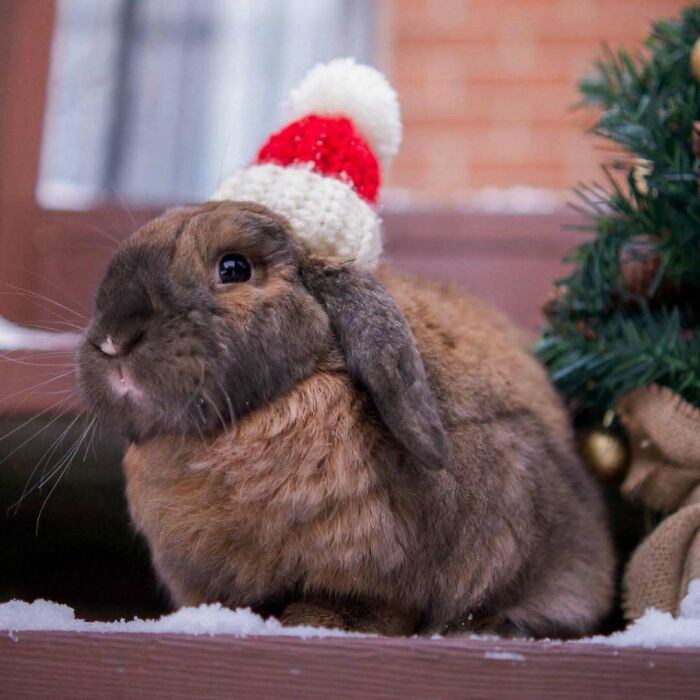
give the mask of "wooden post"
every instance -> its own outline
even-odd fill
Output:
[[[13,292],[11,285],[26,289],[33,286],[31,273],[35,231],[39,213],[35,198],[48,79],[49,57],[55,10],[54,0],[1,0],[0,7],[0,290],[0,314],[16,321],[28,320],[32,303],[26,297]]]

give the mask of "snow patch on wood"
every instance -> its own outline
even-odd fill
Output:
[[[77,333],[55,332],[39,330],[20,326],[0,317],[0,351],[11,351],[34,350],[44,351],[57,350],[73,350],[77,348],[81,336]]]
[[[700,647],[700,618],[673,617],[670,613],[666,613],[653,609],[648,609],[644,616],[633,622],[626,630],[606,636],[599,635],[577,642],[601,644],[623,647],[643,647],[647,648],[670,647]]]
[[[680,609],[681,616],[685,618],[695,618],[700,619],[700,579],[694,579],[689,583],[686,595],[681,602]]]
[[[527,658],[523,655],[518,653],[503,651],[489,651],[484,654],[484,659],[503,661],[524,662]]]
[[[308,627],[284,627],[278,620],[271,618],[265,620],[247,608],[232,610],[218,604],[204,605],[182,609],[157,619],[143,620],[136,618],[130,621],[121,620],[112,622],[89,622],[76,617],[72,607],[40,599],[31,603],[15,600],[0,604],[0,629],[12,633],[23,631],[67,631],[113,633],[166,633],[204,635],[228,634],[238,636],[294,636],[306,638],[312,637],[365,636],[341,631]]]
[[[337,637],[347,636],[362,637],[372,636],[333,630],[308,627],[285,627],[275,618],[264,619],[246,608],[231,610],[219,604],[203,605],[196,608],[184,608],[158,619],[105,622],[90,622],[77,618],[72,607],[39,599],[31,603],[13,600],[0,605],[0,629],[12,636],[21,631],[64,631],[114,633],[168,633],[198,635],[269,636],[288,636],[304,638]],[[671,614],[649,609],[646,614],[623,631],[607,636],[600,635],[561,644],[600,644],[618,647],[700,647],[700,616],[674,618]],[[521,654],[495,649],[484,654],[484,659],[518,662],[527,660]],[[470,634],[469,639],[495,640],[494,636],[480,637]],[[700,596],[700,582],[696,581],[692,591]]]

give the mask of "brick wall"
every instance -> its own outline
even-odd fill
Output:
[[[689,3],[684,0],[383,0],[389,71],[401,95],[405,126],[404,144],[387,184],[447,201],[463,198],[478,188],[493,186],[501,188],[520,184],[566,191],[578,181],[595,178],[603,154],[593,138],[583,133],[592,115],[568,110],[578,98],[576,84],[600,52],[601,42],[606,41],[613,47],[635,46],[648,32],[652,18],[673,15]]]

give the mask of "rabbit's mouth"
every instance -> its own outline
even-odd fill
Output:
[[[192,367],[180,365],[173,360],[162,359],[157,363],[147,361],[137,353],[127,356],[108,353],[94,342],[86,340],[80,350],[78,370],[79,381],[83,397],[93,412],[102,418],[104,423],[123,433],[136,443],[161,434],[206,436],[229,428],[233,421],[234,411],[228,394],[222,391],[205,370],[195,370],[195,365],[201,368],[202,362],[194,362]]]
[[[124,398],[136,403],[142,402],[144,398],[144,392],[142,388],[135,379],[131,370],[122,362],[117,361],[107,372],[108,378],[108,382],[117,398]]]

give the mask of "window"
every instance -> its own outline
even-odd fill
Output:
[[[224,175],[247,163],[254,155],[263,138],[281,122],[280,106],[286,93],[314,63],[347,54],[371,63],[373,52],[374,3],[370,0],[197,0],[59,0],[52,50],[49,88],[37,194],[41,206],[57,208],[86,208],[105,200],[118,199],[134,204],[200,200],[206,198]]]

